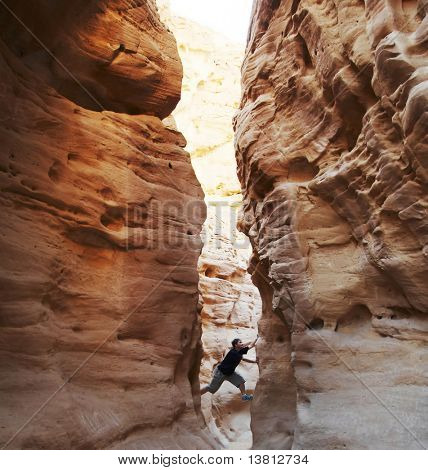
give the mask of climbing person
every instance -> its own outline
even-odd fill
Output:
[[[250,349],[254,347],[259,337],[258,334],[256,338],[253,342],[243,344],[241,340],[237,338],[232,341],[232,347],[223,359],[220,364],[216,367],[210,384],[201,389],[201,395],[209,392],[213,394],[217,391],[225,380],[228,381],[240,389],[242,398],[243,401],[252,400],[253,396],[246,393],[245,386],[245,380],[242,376],[235,372],[236,368],[242,360],[249,363],[258,363],[258,360],[252,360],[243,358],[243,355],[247,354]]]

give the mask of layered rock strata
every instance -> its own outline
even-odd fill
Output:
[[[253,254],[250,270],[264,300],[260,330],[261,375],[256,391],[252,423],[255,448],[387,448],[416,449],[428,446],[427,420],[428,414],[426,365],[428,357],[427,216],[428,87],[427,10],[426,1],[356,1],[257,0],[254,5],[252,25],[243,68],[243,93],[240,113],[236,120],[236,142],[238,173],[244,192],[244,208],[239,227],[252,238]]]
[[[195,411],[200,407],[199,392],[200,327],[197,316],[198,288],[197,259],[201,249],[200,232],[205,215],[202,190],[195,177],[182,135],[161,123],[179,100],[182,70],[173,36],[161,24],[153,0],[80,2],[6,2],[18,20],[1,5],[1,57],[2,84],[0,88],[1,155],[0,172],[1,235],[0,390],[0,446],[10,448],[209,448],[215,445]]]

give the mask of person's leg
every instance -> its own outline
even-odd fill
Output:
[[[213,394],[219,389],[225,379],[225,375],[217,368],[216,368],[213,375],[211,382],[208,386],[203,387],[200,392],[201,394],[202,395],[208,392],[212,393]]]
[[[241,396],[243,400],[250,400],[252,399],[252,395],[250,395],[246,394],[245,383],[245,379],[237,373],[235,372],[231,375],[226,377],[226,381],[227,380],[237,387],[241,392]]]

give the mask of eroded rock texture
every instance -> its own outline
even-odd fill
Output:
[[[201,188],[197,182],[181,134],[165,127],[160,119],[171,112],[180,94],[181,67],[173,38],[160,23],[152,0],[145,1],[35,2],[9,2],[10,6],[51,49],[58,62],[1,7],[2,22],[0,109],[1,134],[0,199],[2,216],[0,245],[1,253],[0,376],[0,444],[11,448],[204,448],[213,446],[194,410],[199,406],[199,353],[200,329],[197,319],[198,286],[197,260],[201,247],[199,234],[204,217]],[[134,111],[150,114],[130,117]],[[96,108],[98,100],[107,111]],[[125,49],[115,53],[122,43]]]
[[[231,341],[238,336],[243,342],[254,341],[261,310],[261,301],[260,296],[247,271],[247,264],[249,256],[248,249],[243,248],[248,241],[241,236],[239,240],[234,240],[235,227],[227,224],[228,220],[236,220],[233,216],[229,215],[226,206],[216,206],[212,203],[208,207],[208,216],[203,229],[204,248],[199,259],[200,280],[199,284],[201,311],[203,354],[200,375],[201,385],[207,385],[211,380],[214,368],[222,359],[231,346]],[[234,386],[226,381],[215,395],[208,393],[201,398],[202,411],[210,430],[224,447],[231,448],[250,449],[252,444],[252,436],[250,426],[250,403],[241,401],[240,391]],[[242,362],[236,370],[246,379],[246,388],[251,394],[254,389],[258,378],[258,365]],[[254,349],[248,353],[248,358],[255,358]]]
[[[179,102],[182,73],[182,69],[175,42],[162,24],[157,13],[155,0],[79,0],[71,2],[62,1],[48,2],[37,0],[30,3],[24,0],[6,0],[0,23],[2,37],[12,51],[26,64],[36,71],[39,77],[54,88],[62,95],[83,107],[99,111],[105,109],[131,114],[147,114],[165,118]],[[8,7],[19,20],[13,20],[10,11],[6,13]]]
[[[193,167],[205,193],[211,195],[232,195],[240,193],[240,187],[236,172],[236,161],[234,157],[234,133],[231,120],[239,107],[240,89],[240,69],[244,54],[245,45],[233,43],[219,33],[186,18],[176,16],[169,10],[169,0],[157,0],[161,5],[161,16],[173,33],[177,41],[179,53],[184,69],[183,78],[182,97],[173,114],[177,122],[178,127],[186,137],[187,143],[186,149],[191,155]]]
[[[427,9],[425,1],[353,0],[323,1],[259,0],[254,4],[253,18],[243,71],[243,95],[241,109],[236,121],[238,171],[245,195],[241,228],[250,236],[254,250],[251,269],[264,301],[260,330],[261,373],[253,409],[254,447],[259,448],[420,448],[428,445],[427,422],[428,413],[426,365],[428,332],[427,245],[427,202],[428,98]]]

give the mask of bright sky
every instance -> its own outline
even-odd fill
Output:
[[[172,11],[180,16],[186,17],[221,33],[235,42],[244,43],[246,42],[253,0],[170,0]]]

